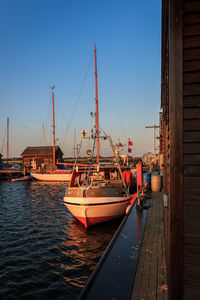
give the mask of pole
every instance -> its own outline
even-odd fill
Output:
[[[96,116],[95,114],[96,120],[96,130],[97,146],[97,162],[98,164],[100,160],[99,159],[99,121],[98,104],[98,94],[97,77],[97,66],[96,49],[96,44],[94,48],[95,60],[95,95],[96,111]]]
[[[43,146],[44,146],[44,123],[42,123],[41,133],[40,140],[40,144],[38,145]]]
[[[73,146],[74,152],[74,159],[76,156],[76,129],[74,129],[74,148]]]
[[[54,87],[51,87],[52,91],[52,105],[53,121],[53,169],[55,169],[55,118],[54,103],[54,93],[53,91]]]
[[[44,123],[42,123],[42,146],[44,146]]]
[[[7,118],[7,162],[8,164],[9,152],[9,118]]]
[[[145,128],[153,128],[154,130],[154,153],[156,156],[156,149],[157,151],[156,142],[156,129],[161,127],[154,124],[153,126],[145,126]]]

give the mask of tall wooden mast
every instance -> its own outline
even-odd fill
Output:
[[[96,130],[97,146],[97,163],[99,163],[99,121],[98,104],[98,93],[97,76],[97,66],[96,49],[96,44],[94,48],[95,60],[95,95],[96,111],[95,117],[96,119]]]
[[[9,154],[9,118],[7,118],[7,162],[8,164]]]
[[[55,87],[54,85],[52,88],[51,86],[52,92],[52,105],[53,121],[53,169],[55,169],[55,118],[54,103],[54,94],[53,90]]]

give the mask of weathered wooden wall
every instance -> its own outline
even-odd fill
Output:
[[[39,157],[38,155],[38,157],[32,156],[24,156],[23,159],[23,166],[27,168],[29,168],[31,165],[31,160],[34,158],[36,161],[36,169],[40,168],[42,164],[44,165],[44,169],[52,169],[53,167],[53,158],[49,156],[43,156]],[[59,159],[58,157],[55,159]]]
[[[161,91],[162,121],[162,130],[161,135],[163,142],[163,146],[161,150],[164,151],[164,192],[168,197],[168,206],[164,208],[165,222],[165,231],[168,273],[169,295],[169,299],[200,299],[200,290],[199,286],[200,282],[200,1],[173,0],[163,0],[162,5],[162,87]]]
[[[184,251],[183,255],[184,263],[184,299],[191,299],[198,296],[200,300],[200,1],[184,1],[183,12],[183,158],[184,176],[183,193],[184,201],[183,212],[184,234],[183,233]]]

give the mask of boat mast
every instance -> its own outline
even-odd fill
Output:
[[[55,169],[55,118],[54,103],[54,94],[53,90],[55,87],[54,85],[52,88],[51,86],[52,92],[52,105],[53,121],[53,169]]]
[[[9,118],[7,118],[7,162],[8,164],[9,154]]]
[[[42,123],[42,134],[41,138],[42,142],[41,140],[42,143],[42,146],[44,146],[44,123]]]
[[[73,146],[74,154],[74,160],[76,157],[76,153],[77,149],[76,142],[76,129],[74,129],[74,148]]]
[[[97,66],[96,49],[96,44],[94,48],[95,60],[95,95],[96,111],[95,117],[96,121],[96,131],[97,147],[97,163],[99,163],[99,123],[98,106],[98,94],[97,77]]]

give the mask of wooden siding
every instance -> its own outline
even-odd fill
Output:
[[[169,229],[170,233],[169,250],[169,284],[170,288],[169,295],[170,299],[181,299],[183,294],[183,238],[182,240],[183,232],[183,217],[182,213],[183,209],[183,146],[182,142],[183,128],[183,80],[182,76],[183,72],[183,43],[182,12],[183,0],[177,0],[175,1],[170,1],[169,10],[169,20],[170,24],[169,29],[169,106],[169,134],[168,153],[169,171],[168,196],[169,202],[168,206],[169,214]]]
[[[39,168],[47,170],[53,169],[53,158],[50,156],[44,156],[44,155],[42,156],[24,156],[23,159],[23,165],[24,167],[29,169],[31,166],[31,162],[34,158],[35,160],[36,169],[40,169]],[[56,156],[56,161],[57,159],[59,160],[61,158]],[[43,168],[42,166],[43,164]]]
[[[167,266],[168,270],[169,299],[200,299],[200,290],[199,286],[200,278],[200,166],[200,0],[195,1],[181,0],[174,1],[170,0],[163,0],[162,13],[162,79],[161,94],[162,98],[161,102],[163,113],[163,133],[162,133],[164,144],[163,148],[164,152],[164,192],[168,197],[168,207],[164,209]]]
[[[184,245],[184,299],[197,299],[200,295],[199,287],[200,277],[200,1],[192,1],[188,2],[184,1],[183,18],[183,97],[183,118],[184,122],[183,133],[183,153],[184,157],[183,161],[184,171],[184,183],[183,187],[184,201],[183,211],[184,233],[183,237]]]
[[[23,162],[23,166],[28,169],[30,168],[33,160],[35,160],[35,164],[36,170],[41,169],[48,170],[53,169],[53,147],[51,146],[42,146],[38,147],[28,147],[25,149],[21,155],[22,155]],[[62,156],[63,154],[61,150],[57,145],[55,155],[56,161],[62,161]]]

